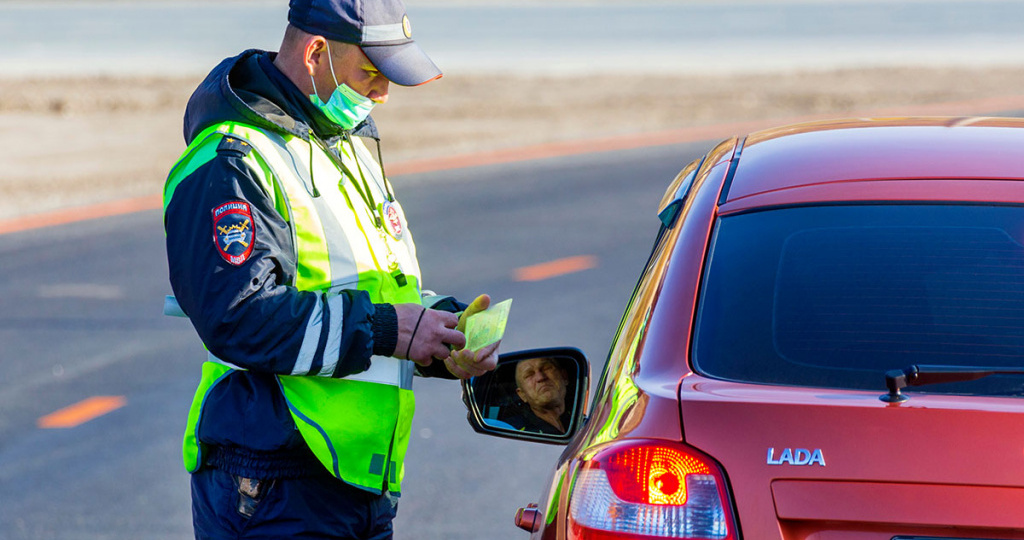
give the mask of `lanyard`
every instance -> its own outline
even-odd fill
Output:
[[[383,226],[382,217],[371,188],[360,165],[357,150],[348,132],[343,133],[343,140],[349,142],[359,175],[358,179],[346,165],[328,148],[326,144],[317,137],[310,130],[310,140],[315,142],[324,151],[337,168],[352,178],[352,185],[360,196],[372,217],[376,228],[380,230]],[[394,202],[394,197],[385,179],[384,187],[387,202]]]
[[[349,143],[362,186],[356,180],[355,176],[342,160],[333,153],[324,142],[317,138],[310,130],[310,147],[312,153],[312,141],[316,141],[317,145],[322,149],[337,168],[352,178],[352,186],[362,199],[387,251],[388,271],[395,280],[399,287],[404,287],[407,283],[407,279],[392,249],[384,229],[383,223],[385,207],[383,202],[379,209],[373,195],[372,190],[360,165],[358,152],[348,132],[344,132],[343,139]],[[395,199],[386,180],[383,176],[383,166],[381,170],[383,184],[387,203],[395,203]],[[309,162],[312,168],[312,154]]]

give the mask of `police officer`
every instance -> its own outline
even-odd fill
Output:
[[[414,41],[401,0],[291,0],[286,33],[278,54],[251,49],[218,65],[193,93],[185,113],[184,133],[188,148],[170,172],[164,193],[166,238],[171,285],[179,307],[188,316],[209,353],[189,416],[184,443],[184,463],[192,475],[193,522],[197,538],[390,538],[400,492],[414,403],[412,375],[467,378],[495,368],[497,344],[475,351],[463,350],[465,317],[489,306],[486,294],[467,305],[423,290],[412,237],[403,211],[379,161],[379,139],[369,111],[387,100],[389,83],[415,87],[442,75]],[[377,161],[361,139],[377,140]]]

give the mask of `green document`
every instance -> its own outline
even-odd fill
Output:
[[[487,309],[470,316],[466,319],[465,333],[467,340],[466,350],[477,351],[501,339],[504,333],[511,306],[512,299],[508,299],[491,306]]]

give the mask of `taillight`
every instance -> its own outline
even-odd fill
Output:
[[[569,537],[581,540],[643,537],[736,540],[738,536],[724,476],[719,466],[708,457],[685,445],[664,441],[639,440],[609,445],[584,461],[576,475],[569,510]]]

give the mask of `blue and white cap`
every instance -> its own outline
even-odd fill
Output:
[[[290,0],[288,22],[303,31],[337,41],[359,45],[368,58],[380,72],[392,82],[404,86],[417,86],[438,78],[443,74],[412,38],[411,25],[401,0]]]

